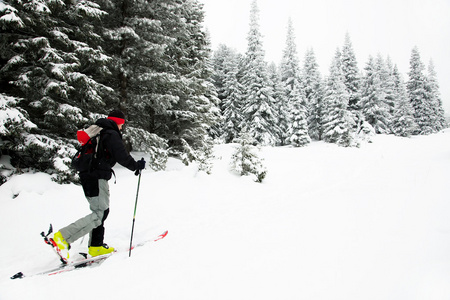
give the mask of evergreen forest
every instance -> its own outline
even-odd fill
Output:
[[[196,0],[66,0],[1,0],[0,5],[0,154],[11,159],[7,164],[3,159],[0,168],[12,170],[1,178],[2,183],[12,174],[26,170],[37,170],[53,174],[57,182],[70,182],[76,180],[76,175],[70,164],[77,147],[76,132],[108,114],[113,109],[121,109],[127,117],[123,137],[128,150],[145,153],[150,158],[149,165],[154,170],[164,170],[168,157],[177,157],[187,164],[196,161],[202,171],[209,172],[213,143],[241,143],[264,146],[307,146],[313,139],[355,148],[376,134],[392,134],[403,137],[435,133],[446,127],[436,74],[431,60],[427,66],[421,61],[419,49],[413,48],[410,55],[410,69],[405,80],[391,58],[379,55],[369,58],[360,71],[349,34],[344,37],[343,46],[336,49],[327,75],[320,74],[313,49],[308,49],[301,63],[297,49],[292,21],[288,21],[285,46],[279,65],[265,61],[257,0],[252,2],[249,24],[247,51],[243,54],[223,44],[213,51],[204,24],[203,4]]]

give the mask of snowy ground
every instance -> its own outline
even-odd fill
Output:
[[[29,273],[59,265],[50,248],[42,242],[39,233],[48,229],[50,221],[57,230],[89,212],[80,186],[56,185],[46,174],[26,174],[15,177],[0,187],[0,225],[2,236],[0,250],[0,300],[25,299],[48,300],[48,293],[65,300],[99,297],[103,299],[211,300],[228,299],[366,299],[450,299],[450,129],[442,133],[408,139],[389,136],[377,136],[373,143],[357,148],[343,148],[317,141],[304,148],[263,148],[261,155],[268,170],[267,179],[261,184],[252,182],[251,178],[239,177],[229,171],[231,145],[219,146],[212,176],[197,172],[195,166],[186,167],[172,159],[164,172],[143,171],[134,238],[137,243],[169,229],[169,234],[164,240],[134,250],[130,259],[126,253],[116,254],[99,267],[83,269],[59,275],[10,280],[10,276],[19,271]],[[111,212],[107,221],[106,242],[119,249],[126,249],[129,242],[138,177],[125,169],[116,167],[117,183],[110,181],[112,198]],[[72,245],[72,252],[85,251],[87,239],[81,239]]]

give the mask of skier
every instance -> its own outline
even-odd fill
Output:
[[[136,162],[126,150],[122,141],[121,131],[126,119],[124,113],[119,110],[113,110],[107,117],[97,120],[95,124],[103,128],[101,132],[97,150],[97,164],[93,171],[79,172],[80,179],[83,190],[91,209],[92,213],[59,230],[54,234],[53,239],[63,260],[67,261],[69,257],[70,244],[86,234],[90,233],[89,246],[89,255],[96,256],[110,253],[115,250],[103,242],[105,229],[104,223],[109,213],[109,191],[108,180],[112,177],[113,173],[112,167],[116,164],[116,162],[132,171],[136,171],[136,176],[145,166],[145,162],[143,159]]]

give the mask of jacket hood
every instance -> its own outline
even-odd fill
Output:
[[[114,121],[109,119],[104,118],[100,118],[102,119],[97,120],[95,124],[98,126],[102,127],[104,129],[109,129],[114,130],[120,133],[118,126]]]

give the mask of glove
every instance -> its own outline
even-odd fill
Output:
[[[135,174],[136,176],[140,174],[140,170],[144,169],[145,167],[146,162],[143,157],[142,159],[141,157],[141,160],[137,161],[137,168],[135,172]]]

